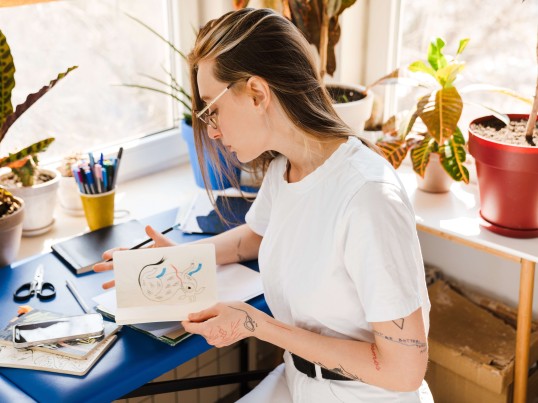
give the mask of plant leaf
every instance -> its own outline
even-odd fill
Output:
[[[458,74],[464,69],[466,63],[460,62],[456,62],[448,65],[440,69],[436,73],[436,79],[442,87],[450,87],[456,79]]]
[[[406,141],[398,139],[390,140],[383,141],[379,141],[375,144],[383,151],[385,157],[391,164],[396,170],[399,167],[407,154],[408,148]]]
[[[467,184],[469,183],[469,174],[468,170],[463,164],[466,159],[465,140],[459,128],[457,128],[452,138],[448,139],[446,143],[439,148],[440,162],[447,173],[456,181],[462,181]]]
[[[14,74],[16,70],[14,64],[10,49],[5,36],[0,29],[0,61],[1,65],[0,76],[0,127],[3,125],[7,117],[13,113],[13,106],[11,100],[12,91],[15,86]],[[1,142],[2,137],[0,137]]]
[[[509,125],[510,123],[510,119],[507,115],[496,110],[486,105],[467,101],[464,102],[465,105],[474,105],[485,109],[489,111],[494,116],[498,119],[502,121],[505,125]]]
[[[435,78],[437,78],[436,75],[436,71],[432,67],[425,64],[424,61],[419,60],[412,63],[408,66],[408,70],[412,72],[422,72],[430,75]]]
[[[413,165],[413,169],[417,174],[423,178],[425,173],[426,168],[429,162],[429,158],[432,151],[432,146],[433,140],[431,136],[426,133],[424,139],[412,148],[411,153],[411,160]]]
[[[446,66],[447,65],[447,61],[442,51],[446,43],[440,38],[435,38],[430,44],[428,50],[428,61],[434,70],[436,71]]]
[[[68,68],[66,72],[58,74],[57,78],[52,80],[48,85],[44,86],[38,91],[34,93],[28,95],[26,99],[23,103],[18,105],[13,113],[8,116],[0,128],[0,140],[1,142],[11,125],[29,108],[38,100],[45,94],[50,90],[62,79],[79,66],[73,66]]]
[[[55,139],[51,137],[39,141],[15,153],[10,154],[6,157],[0,159],[0,168],[8,166],[18,168],[18,162],[24,160],[25,162],[27,158],[41,152],[45,151],[48,147]]]
[[[532,104],[532,99],[524,96],[511,89],[488,84],[470,84],[460,89],[460,93],[463,94],[482,91],[489,92],[496,92],[513,97],[514,98],[526,103],[530,105]]]
[[[469,38],[465,38],[460,40],[459,45],[456,56],[460,55],[463,52],[467,45],[470,40]]]
[[[421,98],[417,106],[417,113],[426,126],[430,134],[438,144],[444,143],[444,141],[452,136],[457,128],[457,124],[461,116],[463,106],[463,102],[460,95],[455,87],[450,87],[446,88],[442,88]]]

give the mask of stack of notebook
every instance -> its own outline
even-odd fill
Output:
[[[0,333],[0,367],[20,368],[62,373],[81,376],[85,375],[113,343],[116,339],[116,334],[122,327],[110,322],[104,322],[104,335],[100,337],[74,340],[38,346],[25,349],[17,349],[13,347],[12,340],[13,327],[17,324],[55,319],[64,316],[56,313],[42,310],[31,310],[31,311],[11,321]]]

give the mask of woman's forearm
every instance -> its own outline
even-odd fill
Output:
[[[399,391],[412,391],[418,389],[423,379],[427,362],[427,345],[424,339],[418,338],[404,339],[396,337],[396,346],[384,345],[386,340],[374,343],[352,340],[346,340],[322,335],[282,323],[265,314],[260,315],[256,314],[258,318],[255,336],[263,340],[276,345],[322,367],[352,379],[387,389]],[[397,343],[403,339],[405,343]]]
[[[194,242],[195,243],[211,243],[215,245],[216,249],[216,260],[217,264],[225,264],[251,260],[256,259],[258,255],[259,248],[261,243],[262,237],[255,233],[245,224],[215,236]]]

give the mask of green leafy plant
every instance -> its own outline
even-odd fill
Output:
[[[54,87],[57,83],[78,66],[71,67],[63,73],[61,73],[47,85],[43,86],[40,90],[27,96],[26,100],[14,109],[11,100],[11,95],[15,85],[14,75],[16,70],[8,43],[4,34],[0,30],[0,60],[2,67],[0,71],[0,142],[4,139],[9,129],[21,115],[29,109],[33,104]],[[46,150],[49,145],[55,140],[51,137],[35,143],[18,151],[0,159],[0,168],[5,167],[10,167],[13,173],[24,186],[32,186],[34,182],[34,178],[38,161],[37,154]],[[1,195],[5,195],[4,191]]]
[[[402,68],[397,69],[373,83],[368,88],[381,84],[406,83],[426,90],[426,94],[421,96],[414,107],[400,124],[395,124],[394,118],[384,127],[386,136],[376,142],[394,167],[398,168],[406,156],[410,152],[413,168],[416,173],[423,178],[432,153],[439,154],[441,164],[450,177],[456,181],[469,182],[469,173],[464,164],[466,157],[466,144],[464,136],[458,126],[464,103],[461,94],[477,91],[494,91],[509,95],[526,102],[531,102],[508,89],[484,84],[474,84],[458,89],[456,80],[465,67],[465,63],[457,59],[468,45],[469,39],[460,40],[456,55],[451,57],[444,54],[445,42],[440,38],[436,38],[430,43],[427,54],[427,62],[419,59],[405,68],[414,75],[409,78],[402,78]],[[508,117],[484,105],[480,105],[508,124]]]
[[[145,74],[140,74],[159,85],[155,87],[151,86],[138,84],[122,84],[122,86],[143,89],[167,95],[177,101],[184,106],[183,118],[188,125],[192,127],[192,116],[191,112],[192,104],[191,96],[187,90],[182,86],[179,83],[174,73],[162,67],[169,80],[168,82],[156,77]],[[161,35],[155,30],[139,19],[126,13],[126,16],[130,18],[151,32],[161,40],[167,44],[173,52],[183,60],[187,60],[185,54],[175,47],[173,43],[172,43]]]
[[[319,53],[320,59],[320,73],[322,78],[326,73],[332,76],[336,68],[336,64],[335,47],[340,38],[341,30],[339,23],[339,18],[343,11],[354,4],[357,0],[282,0],[282,12],[284,16],[293,22],[311,44],[315,45]],[[246,7],[250,1],[246,0],[234,0],[234,7],[238,9]]]

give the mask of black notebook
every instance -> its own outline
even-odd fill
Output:
[[[116,247],[124,247],[129,248],[147,239],[148,237],[144,230],[144,226],[137,220],[132,220],[127,222],[99,229],[58,243],[51,246],[53,252],[77,274],[81,274],[92,270],[92,266],[96,263],[102,261],[102,253],[107,250]]]

